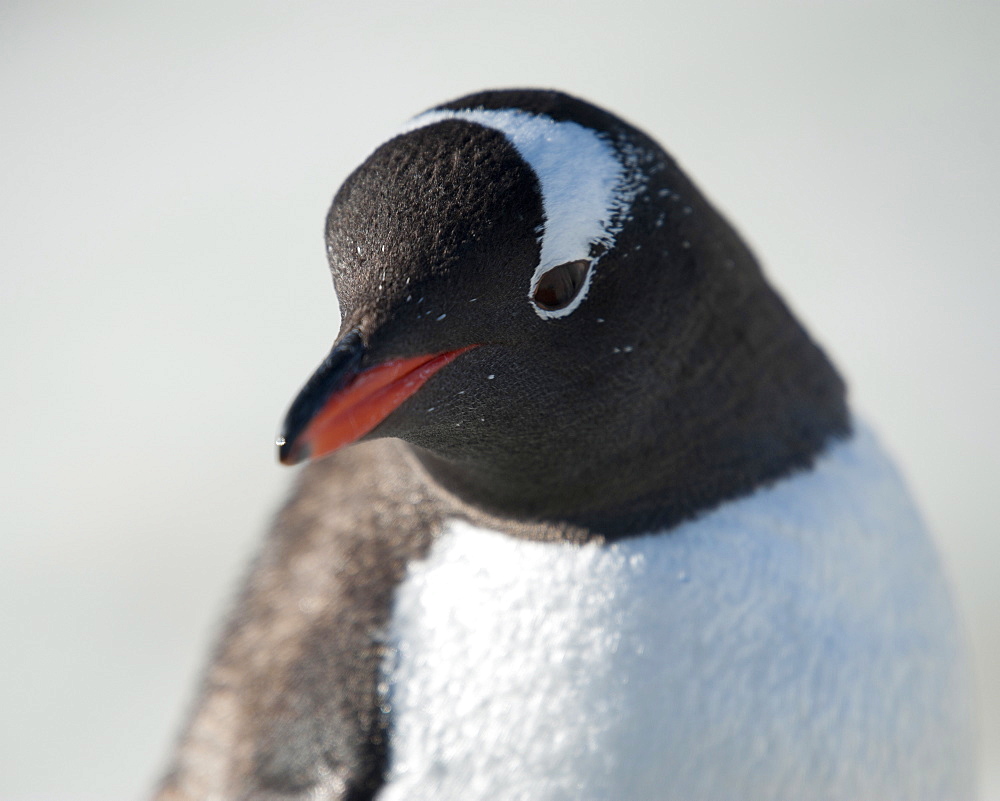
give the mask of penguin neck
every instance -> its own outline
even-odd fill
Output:
[[[678,351],[675,334],[663,331],[664,347],[649,349],[628,402],[602,406],[602,424],[578,427],[571,432],[553,430],[551,441],[454,459],[414,445],[409,446],[429,481],[455,500],[462,514],[518,535],[535,539],[612,540],[669,528],[809,466],[832,440],[846,436],[851,431],[843,381],[819,347],[815,345],[762,277],[748,300],[744,293],[738,309],[711,315],[712,327]]]

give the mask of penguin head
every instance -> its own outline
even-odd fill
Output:
[[[648,200],[651,178],[668,163],[662,151],[635,129],[589,104],[552,91],[487,92],[458,100],[418,116],[403,132],[378,148],[345,182],[334,199],[327,221],[327,252],[343,316],[334,362],[348,367],[323,371],[299,402],[309,406],[304,415],[290,414],[281,454],[285,461],[325,455],[330,446],[308,445],[303,435],[322,407],[368,371],[399,362],[405,377],[413,360],[431,356],[448,367],[395,407],[391,401],[375,413],[391,412],[368,432],[344,431],[343,436],[399,435],[425,447],[453,450],[477,435],[488,415],[503,427],[513,420],[499,410],[515,412],[521,428],[531,429],[530,416],[546,417],[545,425],[569,432],[580,417],[577,401],[600,405],[598,387],[626,368],[644,339],[643,311],[664,275],[642,269],[642,261],[658,262],[669,249],[668,235],[692,209],[661,197],[661,216],[644,207],[637,221],[636,199]],[[568,418],[554,420],[549,405],[562,394],[571,401],[555,404]],[[538,436],[527,429],[525,437],[540,444]]]
[[[405,439],[442,473],[460,478],[479,470],[486,486],[523,485],[511,492],[531,495],[525,475],[538,493],[552,495],[544,477],[581,487],[593,455],[640,446],[650,427],[692,433],[690,405],[722,398],[732,383],[734,356],[763,345],[769,330],[744,311],[763,302],[766,316],[783,310],[743,243],[653,140],[610,113],[559,92],[526,90],[486,92],[462,98],[421,114],[357,168],[337,192],[326,222],[327,251],[343,318],[337,344],[292,405],[279,442],[279,456],[285,464],[317,458],[359,439],[389,436]]]

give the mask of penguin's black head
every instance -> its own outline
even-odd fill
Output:
[[[780,310],[746,248],[654,141],[616,117],[578,99],[549,91],[498,91],[469,96],[426,112],[377,150],[346,180],[334,199],[327,221],[327,250],[343,317],[338,343],[291,408],[279,443],[282,462],[321,456],[362,437],[397,436],[409,441],[440,474],[461,478],[478,473],[484,485],[519,495],[552,495],[558,485],[591,486],[594,454],[648,446],[648,432],[680,427],[695,436],[686,404],[724,399],[733,372],[723,369],[735,351],[761,345],[741,309],[759,297]],[[686,397],[696,385],[703,390],[697,398]],[[722,384],[710,377],[722,369]]]

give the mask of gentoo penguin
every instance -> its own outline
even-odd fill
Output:
[[[343,319],[335,346],[290,408],[278,449],[283,463],[309,462],[251,571],[157,799],[587,800],[698,799],[966,799],[974,794],[969,700],[959,629],[937,559],[903,484],[867,427],[850,412],[839,375],[766,281],[746,245],[656,142],[609,112],[555,91],[492,91],[461,98],[420,115],[373,153],[340,187],[327,219],[326,243]]]

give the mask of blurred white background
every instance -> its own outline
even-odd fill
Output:
[[[10,433],[0,468],[0,797],[7,799],[139,799],[162,765],[223,610],[293,473],[276,465],[272,440],[287,404],[332,342],[338,322],[320,235],[328,201],[345,175],[404,119],[434,104],[483,87],[560,87],[615,110],[659,139],[749,238],[775,281],[850,379],[854,398],[901,461],[944,553],[968,627],[981,684],[985,795],[1000,800],[1000,539],[998,535],[1000,263],[1000,4],[927,0],[723,3],[577,2],[164,2],[5,0],[0,8],[0,237],[2,408]]]

